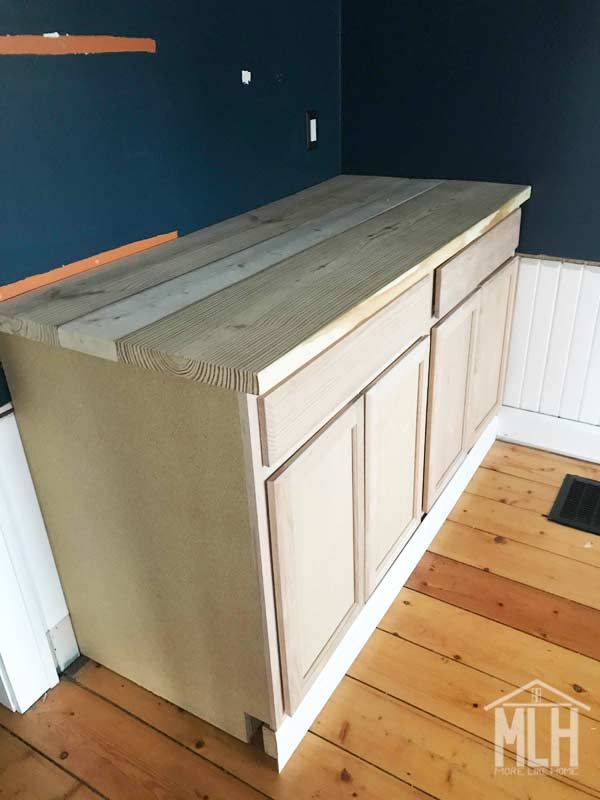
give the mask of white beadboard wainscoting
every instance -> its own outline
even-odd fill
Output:
[[[541,257],[521,256],[503,408],[499,420],[499,432],[502,438],[600,462],[600,265]]]

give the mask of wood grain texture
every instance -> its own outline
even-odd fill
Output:
[[[323,422],[354,397],[393,360],[429,331],[432,282],[430,275],[408,290],[401,296],[270,392],[258,398],[264,465],[273,465],[296,445],[320,428]]]
[[[50,693],[31,708],[26,715],[13,714],[0,706],[0,723],[13,733],[26,740],[56,764],[70,770],[111,800],[156,800],[157,796],[191,800],[207,797],[216,800],[256,800],[265,796],[147,726],[140,726],[135,719],[99,697],[72,683],[63,681]]]
[[[431,552],[459,560],[501,576],[510,578],[582,604],[600,610],[600,594],[597,587],[598,568],[500,536],[485,532],[448,520],[430,547]]]
[[[435,271],[434,313],[439,318],[443,317],[473,291],[503,263],[514,255],[519,237],[521,213],[520,208]]]
[[[488,499],[465,493],[459,500],[450,514],[449,519],[480,530],[516,541],[590,565],[600,567],[600,543],[597,536],[549,521],[537,512],[514,507]]]
[[[494,715],[485,711],[486,704],[514,690],[514,686],[501,679],[472,668],[453,658],[449,658],[377,629],[348,672],[350,676],[389,695],[436,716],[490,743],[494,743]],[[579,727],[582,740],[592,743],[587,751],[581,750],[578,773],[574,778],[557,776],[557,781],[566,786],[588,789],[597,795],[600,791],[600,765],[595,757],[595,744],[598,740],[598,726],[595,720],[579,716]],[[535,725],[539,752],[549,752],[550,732],[550,718],[540,717]],[[513,745],[505,745],[506,750],[514,752]]]
[[[50,35],[21,34],[0,36],[0,55],[37,55],[48,56],[85,55],[103,53],[111,53],[134,52],[155,54],[156,50],[156,40],[151,38],[103,35]]]
[[[545,776],[494,776],[493,752],[489,743],[459,728],[376,689],[345,677],[312,728],[323,737],[440,800],[488,800],[494,798],[529,800],[535,797],[581,800],[584,796],[576,787],[568,787]],[[508,757],[507,764],[515,763]]]
[[[466,489],[467,493],[483,497],[514,507],[537,512],[542,515],[547,515],[550,511],[557,494],[556,488],[549,485],[493,470],[488,468],[480,467]]]
[[[600,465],[530,448],[498,441],[489,452],[483,462],[484,467],[506,474],[531,480],[555,487],[560,487],[566,474],[574,474],[600,481]]]
[[[600,628],[600,612],[528,585],[505,578],[447,557],[428,552],[423,557],[405,586],[488,618],[600,661],[600,641],[596,633]]]
[[[277,774],[270,758],[188,713],[161,699],[101,666],[90,661],[73,676],[73,680],[110,701],[134,716],[225,771],[238,777],[246,783],[274,800],[313,800],[318,797],[345,800],[355,800],[357,795],[365,800],[420,800],[423,796],[365,761],[313,734],[308,733],[281,774]]]
[[[445,181],[438,184],[402,179],[341,177],[313,189],[163,246],[161,253],[127,259],[90,276],[75,278],[0,306],[0,327],[4,331],[194,380],[256,394],[267,391],[322,352],[438,266],[515,211],[530,195],[529,187]],[[306,240],[308,249],[288,256],[268,267],[277,253],[269,255],[269,240],[340,209],[346,199],[356,213],[356,203],[367,203],[369,192],[389,192],[389,200],[378,206],[382,213],[318,243],[314,236]],[[246,278],[246,261],[231,261],[226,268],[235,272],[235,262],[245,265],[233,286],[222,270],[209,268],[212,263],[240,252],[260,242],[266,243],[248,257],[254,265]],[[176,284],[172,299],[169,295],[169,281],[207,267],[205,288],[202,275]],[[117,318],[123,309],[109,306],[125,299],[127,322]],[[417,195],[400,203],[400,197]]]
[[[518,687],[526,684],[534,677],[541,677],[550,685],[577,698],[591,707],[590,711],[581,711],[585,715],[600,720],[600,667],[595,660],[573,652],[550,642],[537,639],[517,630],[406,587],[400,593],[378,628],[491,675],[498,677]]]
[[[94,800],[98,796],[66,772],[56,766],[4,729],[0,728],[0,799],[8,800]]]

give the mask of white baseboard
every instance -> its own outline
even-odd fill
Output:
[[[366,604],[346,634],[292,717],[287,716],[276,732],[263,726],[263,740],[265,751],[277,760],[277,768],[281,771],[288,760],[390,606],[434,538],[495,440],[497,432],[497,420],[493,419],[469,453],[460,468],[436,502]]]
[[[507,441],[593,462],[600,463],[600,426],[598,426],[507,406],[502,406],[498,416],[498,437]]]
[[[47,636],[58,672],[63,672],[74,661],[78,658],[80,654],[70,616],[67,615],[56,625],[47,632]]]

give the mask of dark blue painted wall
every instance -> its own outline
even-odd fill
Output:
[[[428,0],[408,3],[373,0],[366,6],[361,0],[345,0],[342,13],[343,131],[343,169],[348,172],[477,179],[533,184],[534,194],[524,209],[521,251],[600,261],[600,226],[598,222],[598,187],[600,183],[600,2],[593,0]]]
[[[0,3],[0,34],[34,33],[111,34],[154,37],[158,53],[50,57],[0,56],[0,283],[7,283],[136,240],[175,229],[184,234],[340,173],[340,103],[339,0],[305,0],[293,3],[276,0],[179,0],[171,3],[160,0],[105,0],[97,4],[66,0],[49,3],[15,0]],[[319,147],[306,151],[304,113],[307,108],[319,111]],[[251,86],[241,84],[241,69],[252,70]]]

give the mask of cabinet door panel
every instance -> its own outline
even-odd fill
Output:
[[[363,401],[361,397],[348,408],[267,481],[274,573],[286,712],[293,713],[322,666],[354,617],[362,601],[364,486],[364,448]]]
[[[365,482],[366,486],[365,567],[367,597],[374,590],[420,522],[422,514],[424,442],[429,351],[428,337],[409,351],[379,378],[367,391],[365,397]]]
[[[517,259],[512,259],[481,286],[480,293],[480,304],[467,417],[468,442],[469,446],[476,440],[501,403],[505,377],[507,353],[511,326],[517,271]]]
[[[478,291],[459,306],[432,330],[427,426],[425,481],[425,510],[429,511],[435,501],[462,461],[466,448],[466,411],[469,393],[469,384],[472,367],[480,292]]]

